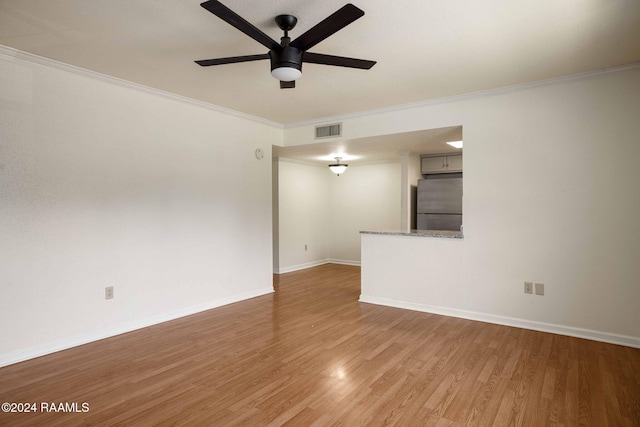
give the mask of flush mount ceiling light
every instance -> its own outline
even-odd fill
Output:
[[[341,157],[336,157],[336,163],[334,164],[330,164],[329,166],[330,170],[336,174],[338,176],[345,171],[348,166],[348,164],[342,164],[340,163]]]
[[[445,143],[453,147],[458,149],[462,149],[463,147],[463,141],[462,140],[458,141],[454,141]]]

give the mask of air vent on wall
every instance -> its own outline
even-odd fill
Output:
[[[338,124],[333,124],[317,126],[315,128],[315,139],[327,138],[332,137],[337,137],[341,136],[342,123],[336,123]]]

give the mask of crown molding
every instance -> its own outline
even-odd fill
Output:
[[[4,56],[23,61],[64,71],[104,82],[150,94],[157,96],[224,114],[241,118],[279,129],[283,129],[283,124],[215,105],[184,96],[175,94],[122,79],[79,67],[2,45],[0,45],[0,56]]]
[[[333,116],[324,117],[305,121],[287,124],[283,124],[284,130],[288,129],[314,125],[319,125],[323,124],[368,116],[420,108],[440,104],[487,97],[535,88],[576,81],[588,79],[610,74],[623,72],[640,68],[640,62],[636,62],[630,64],[563,76],[531,82],[472,92],[451,96],[420,101],[373,109]]]
[[[623,72],[640,68],[640,62],[553,78],[498,88],[427,100],[367,110],[340,115],[324,117],[295,123],[284,124],[201,101],[146,86],[65,63],[6,46],[0,44],[0,55],[9,57],[61,70],[132,89],[191,105],[196,106],[232,116],[238,117],[258,123],[280,129],[287,129],[328,123],[368,116],[414,109],[434,105],[499,95],[522,90],[587,79],[609,74]]]

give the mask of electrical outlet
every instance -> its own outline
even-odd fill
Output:
[[[304,250],[307,251],[308,250],[308,246],[306,243],[304,246]]]
[[[543,296],[544,294],[544,284],[542,283],[535,283],[535,294]]]
[[[524,282],[524,292],[527,294],[533,294],[533,283],[531,282]]]
[[[113,286],[107,286],[109,287],[105,287],[105,299],[113,299],[114,297],[114,290]]]

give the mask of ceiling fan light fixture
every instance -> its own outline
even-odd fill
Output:
[[[330,170],[338,176],[346,171],[348,164],[342,164],[340,163],[341,157],[336,157],[336,163],[334,164],[330,164],[329,166]]]
[[[302,76],[302,51],[294,47],[285,44],[281,50],[277,51],[272,50],[269,54],[271,62],[271,74],[276,79],[283,82],[291,82],[296,80]]]
[[[281,67],[275,68],[271,71],[271,75],[276,79],[280,81],[288,82],[296,80],[302,76],[301,70],[295,68],[286,66]]]

